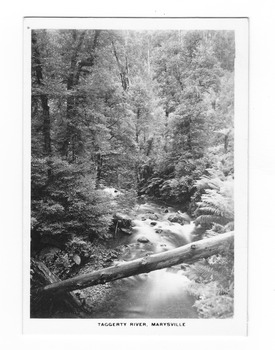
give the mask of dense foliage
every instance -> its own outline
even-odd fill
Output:
[[[198,311],[201,318],[224,318],[233,317],[234,311],[234,264],[233,249],[231,248],[226,257],[217,256],[213,256],[201,262],[199,262],[190,267],[187,273],[188,276],[192,281],[188,288],[190,293],[196,296],[197,299],[194,305]]]
[[[234,133],[233,129],[234,107],[234,33],[229,31],[120,31],[98,30],[33,30],[32,35],[32,165],[31,175],[32,217],[32,254],[51,244],[85,257],[85,247],[72,251],[82,239],[89,241],[108,238],[114,209],[112,200],[104,190],[104,186],[114,187],[125,192],[125,200],[121,207],[135,203],[136,194],[150,196],[171,204],[178,204],[196,219],[196,224],[206,230],[206,236],[233,230],[234,215],[233,194],[234,166]],[[219,298],[231,298],[233,278],[230,274],[230,285],[226,285],[222,280],[218,286],[214,280],[206,287]],[[225,261],[218,257],[211,264],[212,272],[222,264],[232,272],[233,254]],[[213,311],[209,305],[214,301],[206,298],[210,304],[198,302],[204,317],[213,317]],[[197,277],[205,267],[201,266],[197,271]],[[196,286],[192,291],[196,294],[200,288]],[[227,294],[221,295],[220,290],[227,290]]]

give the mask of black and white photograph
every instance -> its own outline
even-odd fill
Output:
[[[84,322],[92,332],[151,332],[185,334],[212,334],[245,335],[247,319],[247,160],[248,104],[247,19],[103,19],[50,19],[25,18],[24,55],[24,116],[25,120],[24,181],[25,220],[24,225],[24,320],[26,329],[43,327],[56,328],[56,322]]]

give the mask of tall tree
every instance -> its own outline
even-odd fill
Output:
[[[95,60],[95,53],[98,42],[100,31],[94,31],[93,36],[85,30],[83,31],[72,30],[70,33],[71,39],[69,42],[71,47],[70,51],[69,68],[66,85],[67,85],[67,109],[66,113],[67,121],[67,128],[62,150],[67,159],[73,162],[76,160],[76,156],[81,145],[81,129],[78,122],[78,112],[79,102],[83,100],[83,91],[79,93],[79,84],[81,75],[83,71],[87,73],[85,69],[87,67],[93,67]],[[84,44],[86,45],[85,52],[83,53]],[[87,40],[85,44],[85,36]]]
[[[44,141],[43,145],[44,155],[46,156],[50,156],[52,151],[51,142],[51,123],[49,101],[48,96],[44,88],[43,69],[43,65],[36,31],[32,31],[32,67],[34,79],[32,83],[32,88],[36,91],[32,96],[32,101],[34,105],[36,97],[40,98],[42,110],[43,128],[43,135]]]

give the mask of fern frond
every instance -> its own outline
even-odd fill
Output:
[[[218,233],[222,233],[229,232],[225,228],[226,226],[216,223],[214,223],[211,229],[207,230],[206,231],[206,237],[210,237],[218,235],[216,234]]]
[[[198,190],[207,189],[214,189],[219,190],[219,189],[221,186],[222,181],[218,178],[211,178],[207,176],[202,176],[201,179],[197,180],[195,184]]]
[[[208,265],[200,263],[196,263],[189,267],[187,274],[187,277],[192,280],[194,280],[198,282],[202,282],[206,283],[211,281],[216,280],[222,279],[222,274],[214,269],[214,268]]]
[[[220,225],[225,225],[227,223],[225,218],[221,217],[222,216],[208,215],[200,215],[195,221],[196,224],[210,224],[208,225],[215,223],[222,224]]]
[[[223,216],[223,212],[218,208],[210,206],[209,206],[203,205],[205,206],[200,206],[198,210],[198,212],[201,212],[205,214],[220,216]]]

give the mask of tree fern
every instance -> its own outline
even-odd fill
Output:
[[[197,204],[197,208],[196,213],[197,217],[196,222],[198,224],[203,224],[210,227],[216,224],[222,225],[226,225],[234,220],[234,212],[233,189],[233,179],[231,178],[223,179],[223,181],[217,177],[213,178],[207,177],[205,176],[197,182],[197,188],[203,189],[205,191],[201,196],[201,200]]]

